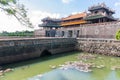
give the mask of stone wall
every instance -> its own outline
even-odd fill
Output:
[[[120,56],[120,41],[119,41],[112,39],[108,39],[92,38],[61,38],[13,38],[11,39],[0,39],[0,64],[10,63],[13,62],[29,59],[39,57],[41,57],[44,51],[46,51],[50,53],[50,54],[54,54],[68,52],[75,50],[83,51],[85,52],[101,54],[106,55],[116,56]]]
[[[115,39],[115,35],[116,33],[120,28],[120,21],[116,21],[114,22],[107,22],[101,23],[87,24],[80,25],[74,26],[63,27],[57,30],[58,33],[57,36],[62,37],[67,37],[65,38],[70,37],[77,38],[75,37],[84,38],[102,38],[111,39]],[[44,29],[42,30],[35,30],[35,36],[45,36],[45,30]]]
[[[76,39],[74,38],[13,38],[11,39],[0,39],[0,64],[10,63],[13,62],[29,59],[39,57],[43,54],[44,51],[48,51],[49,53],[54,54],[66,52],[75,50],[76,43]]]
[[[78,42],[77,46],[78,50],[91,53],[95,53],[104,55],[119,56],[120,56],[120,41],[119,41],[112,39],[95,39],[91,38],[90,40],[90,38],[86,39],[85,38],[76,39],[78,40]]]
[[[46,34],[44,29],[36,29],[38,30],[34,30],[34,36],[37,37],[45,37],[45,33]]]
[[[111,39],[115,39],[115,35],[116,33],[120,28],[120,22],[119,21],[117,22],[108,22],[102,23],[88,24],[80,25],[72,27],[66,27],[61,29],[61,31],[64,31],[65,35],[64,33],[64,37],[69,37],[70,33],[69,35],[69,31],[72,31],[72,37],[88,38],[102,38]]]

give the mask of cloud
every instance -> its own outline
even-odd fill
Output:
[[[81,12],[72,12],[72,15],[83,13]]]
[[[39,24],[41,23],[41,19],[48,16],[54,18],[59,18],[60,16],[60,15],[56,13],[52,13],[40,11],[32,11],[28,13],[28,18],[29,16],[30,20],[34,26],[36,28],[32,29],[22,25],[18,22],[14,16],[10,16],[5,14],[5,13],[1,11],[0,14],[0,32],[5,31],[12,32],[16,31],[31,30],[38,29],[39,28],[38,25]]]
[[[117,7],[120,6],[120,1],[118,3],[117,1],[114,5]]]
[[[16,31],[29,30],[33,30],[29,28],[22,25],[18,22],[16,18],[10,15],[6,15],[5,13],[1,11],[0,14],[0,32],[5,31],[11,32]]]
[[[69,3],[74,0],[62,0],[63,3]]]
[[[42,23],[41,20],[42,19],[46,17],[56,18],[60,18],[60,14],[56,13],[52,13],[40,11],[33,11],[29,13],[30,20],[33,24],[35,28],[36,29],[40,28],[38,27],[39,26],[37,25]]]

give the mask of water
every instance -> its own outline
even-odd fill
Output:
[[[75,61],[73,60],[78,60],[74,57],[76,56],[81,52],[71,52],[69,53],[58,54],[56,55],[48,56],[31,60],[17,63],[13,64],[9,64],[2,67],[7,68],[13,68],[14,70],[14,71],[7,73],[4,74],[6,75],[0,76],[0,80],[27,80],[27,79],[36,75],[44,73],[53,70],[48,66],[51,65],[55,65],[64,64],[64,62],[72,60]]]
[[[63,54],[51,56],[33,60],[23,62],[9,65],[4,66],[10,68],[11,67],[15,70],[12,72],[6,73],[4,76],[0,77],[0,80],[120,80],[120,69],[113,71],[115,70],[111,70],[111,67],[114,66],[120,66],[120,59],[119,57],[115,57],[107,56],[97,55],[97,58],[92,60],[84,61],[87,62],[91,62],[96,64],[97,65],[105,65],[105,68],[99,69],[95,68],[91,69],[94,71],[92,72],[87,73],[78,71],[74,69],[62,70],[58,69],[58,68],[53,70],[53,69],[50,68],[49,65],[54,65],[58,66],[60,64],[64,64],[64,62],[69,61],[73,61],[77,60],[76,57],[79,54],[84,54],[79,52],[75,52],[73,53],[67,54],[65,55]],[[38,74],[43,74],[43,76],[41,78],[36,75],[40,75]],[[29,68],[28,66],[29,64]],[[23,68],[24,66],[24,70]]]
[[[105,56],[97,55],[97,58],[93,60],[84,61],[87,62],[94,62],[97,66],[103,64],[101,65],[105,65],[105,67],[100,69],[96,68],[92,68],[93,71],[91,72],[86,73],[88,72],[82,72],[72,68],[72,69],[63,70],[59,69],[56,69],[52,71],[46,73],[41,76],[43,77],[37,76],[35,76],[28,79],[29,80],[120,80],[120,69],[114,70],[110,69],[114,66],[120,66],[120,58],[118,57]]]
[[[89,80],[90,78],[90,73],[87,73],[81,72],[75,69],[71,69],[65,70],[58,69],[51,71],[52,72],[45,73],[42,77],[36,76],[30,79],[27,80]]]
[[[95,77],[94,73],[88,72],[90,73],[82,72],[81,72],[75,69],[71,69],[65,70],[57,69],[52,71],[51,71],[42,75],[42,77],[36,76],[32,78],[27,79],[30,80],[120,80],[120,76],[119,78],[116,74],[118,73],[115,71],[110,71],[107,75],[101,76],[103,75],[99,75],[99,77]],[[120,75],[119,73],[118,75]]]

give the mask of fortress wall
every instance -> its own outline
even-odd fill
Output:
[[[46,50],[52,54],[62,53],[71,51],[76,50],[82,51],[85,52],[101,54],[106,55],[120,56],[120,41],[118,41],[114,39],[110,39],[96,38],[77,38],[79,39],[73,38],[27,38],[23,39],[25,38],[19,39],[21,38],[15,39],[11,38],[13,39],[8,39],[4,40],[0,39],[0,64],[10,63],[13,62],[29,59],[39,57],[43,54],[44,50]]]
[[[82,34],[81,32],[80,37],[93,38],[111,38],[115,39],[115,35],[118,30],[119,28],[120,30],[120,23],[115,23],[117,24],[114,23],[112,24],[108,24],[104,25],[100,24],[99,26],[99,24],[95,25],[91,26],[93,25],[90,26],[80,27],[80,30],[82,30]]]
[[[7,40],[3,39],[4,40],[0,39],[0,64],[10,63],[13,62],[29,59],[39,57],[41,57],[43,51],[46,50],[52,54],[63,53],[63,52],[67,52],[75,50],[76,43],[76,39],[74,38],[20,38],[22,39],[18,38],[14,39],[13,38],[11,39],[5,39]]]
[[[108,23],[103,23],[89,24],[82,25],[73,27],[66,27],[61,30],[65,31],[66,35],[65,36],[69,35],[68,34],[68,31],[72,30],[73,32],[73,36],[74,38],[76,34],[74,34],[76,30],[77,32],[79,29],[79,38],[102,38],[111,39],[115,39],[115,35],[116,33],[120,28],[120,22],[106,22]]]
[[[87,52],[91,53],[95,53],[105,55],[116,56],[120,56],[120,41],[119,41],[112,39],[91,39],[87,38],[89,39],[82,38],[84,39],[79,38],[78,40],[77,38],[78,42],[77,47],[79,51]]]

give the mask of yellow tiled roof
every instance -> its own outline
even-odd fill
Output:
[[[62,20],[69,20],[79,18],[85,17],[87,14],[86,12],[82,12],[84,13],[74,14],[76,15],[71,15],[65,18],[62,18]]]

